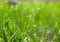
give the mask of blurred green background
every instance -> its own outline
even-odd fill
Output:
[[[48,3],[44,2],[35,2],[37,3],[33,2],[20,2],[15,5],[11,5],[6,2],[0,2],[0,42],[60,42],[60,3],[58,2],[52,2]]]

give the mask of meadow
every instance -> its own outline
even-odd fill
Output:
[[[0,2],[0,42],[60,42],[60,3],[56,2],[57,3],[53,2],[55,3],[45,3],[43,2],[44,3],[36,2],[37,3],[31,2],[21,2],[14,6],[15,5],[11,5],[5,2],[4,4],[4,2]]]

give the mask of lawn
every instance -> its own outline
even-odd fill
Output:
[[[0,42],[60,42],[60,3],[55,2],[53,3],[45,3],[35,2],[37,3],[29,2],[21,2],[15,5],[11,5],[5,2],[0,2]]]

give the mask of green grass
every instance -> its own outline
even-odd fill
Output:
[[[60,42],[60,3],[47,3],[49,4],[45,3],[31,3],[25,2],[19,3],[15,6],[10,5],[7,3],[5,3],[1,2],[0,5],[0,42]]]

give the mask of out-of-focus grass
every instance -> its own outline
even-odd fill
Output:
[[[10,5],[7,3],[2,3],[1,1],[0,6],[0,42],[60,42],[60,3],[47,3],[49,4],[45,3],[35,3],[31,2],[33,3],[24,2],[20,3],[22,2],[19,3],[15,6]]]

